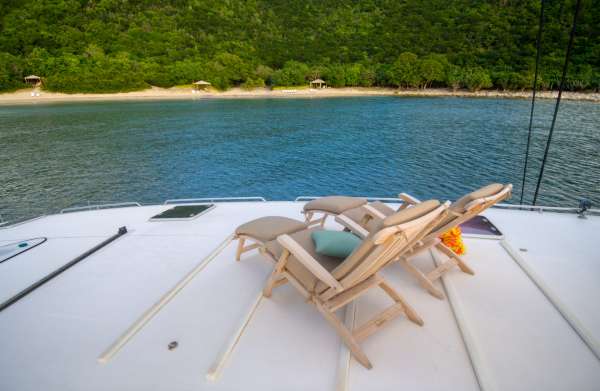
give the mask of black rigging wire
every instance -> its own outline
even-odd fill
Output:
[[[523,200],[525,188],[526,175],[527,171],[528,161],[532,132],[532,128],[537,88],[538,73],[538,69],[540,61],[541,49],[540,50],[544,21],[544,10],[545,0],[541,0],[541,6],[539,20],[539,24],[536,43],[536,57],[532,99],[527,141],[526,148],[521,190],[520,200],[519,204],[523,204]]]
[[[559,86],[558,95],[553,115],[553,117],[541,165],[532,205],[535,205],[538,197],[540,187],[551,142],[555,126],[557,115],[559,108],[563,89],[567,73],[568,67],[576,30],[576,26],[581,4],[581,0],[577,0],[573,18],[573,22],[566,53],[565,60],[563,67],[561,80]]]

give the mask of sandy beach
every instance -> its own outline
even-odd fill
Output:
[[[317,98],[367,96],[400,96],[423,97],[453,97],[504,98],[529,99],[532,91],[509,91],[489,90],[473,92],[465,90],[454,91],[447,89],[424,89],[363,88],[357,87],[353,88],[299,89],[284,89],[272,90],[265,88],[247,90],[236,88],[225,91],[198,91],[193,93],[191,88],[167,88],[152,87],[146,90],[123,93],[95,94],[68,94],[38,91],[39,96],[32,96],[32,89],[23,89],[13,92],[0,94],[0,105],[12,105],[61,102],[151,100],[221,99],[260,98]],[[563,99],[568,100],[600,102],[600,93],[563,92]],[[556,98],[558,92],[539,91],[537,97],[544,99]]]

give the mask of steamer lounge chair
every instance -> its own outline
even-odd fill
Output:
[[[390,286],[378,272],[382,267],[404,255],[436,225],[445,217],[449,202],[442,205],[438,201],[430,200],[390,215],[379,221],[376,228],[365,236],[361,244],[344,260],[317,254],[310,233],[321,228],[309,228],[289,235],[285,234],[267,243],[260,251],[277,263],[263,291],[264,297],[270,297],[274,287],[290,282],[323,316],[334,328],[357,360],[364,366],[370,369],[372,365],[364,352],[360,349],[359,342],[378,330],[383,324],[404,313],[411,321],[419,325],[423,325],[423,321],[398,293]],[[395,303],[357,329],[350,330],[334,315],[336,311],[376,287],[381,288]]]
[[[511,196],[512,184],[490,184],[464,196],[450,205],[447,216],[440,222],[421,240],[409,251],[397,259],[420,283],[426,290],[436,298],[443,299],[445,295],[434,285],[434,281],[457,265],[463,272],[474,275],[474,271],[467,265],[463,259],[440,241],[440,235],[457,226],[464,223],[493,205]],[[345,212],[335,220],[360,237],[367,237],[379,223],[379,221],[396,212],[390,207],[380,202],[374,202]],[[427,273],[419,269],[411,263],[410,258],[418,253],[434,247],[449,259]],[[398,210],[409,210],[420,203],[418,200],[405,194],[400,194],[399,197],[405,201]]]

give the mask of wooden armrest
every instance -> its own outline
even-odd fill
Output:
[[[418,199],[406,193],[400,193],[397,197],[404,201],[404,203],[411,205],[415,205],[420,203],[421,201]]]
[[[300,262],[315,276],[325,284],[337,291],[343,290],[342,286],[327,270],[304,249],[301,245],[288,235],[284,234],[277,237],[278,242],[286,249]]]
[[[342,215],[335,216],[335,221],[351,231],[353,233],[363,239],[369,235],[369,231],[353,220],[346,216]]]
[[[368,215],[372,216],[374,218],[381,219],[385,219],[387,216],[382,213],[378,210],[376,209],[372,206],[368,204],[366,204],[362,206],[362,207]]]

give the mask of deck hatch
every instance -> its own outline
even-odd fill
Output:
[[[24,240],[3,245],[0,245],[0,264],[11,259],[22,253],[27,251],[43,243],[47,240],[44,236],[40,238],[36,238]]]
[[[216,206],[213,204],[202,204],[198,205],[179,205],[172,208],[166,210],[161,213],[154,216],[150,218],[150,221],[181,221],[190,220],[195,218],[207,212]]]
[[[463,234],[470,237],[477,238],[488,238],[501,239],[503,238],[503,234],[489,219],[484,216],[478,215],[460,225]]]

